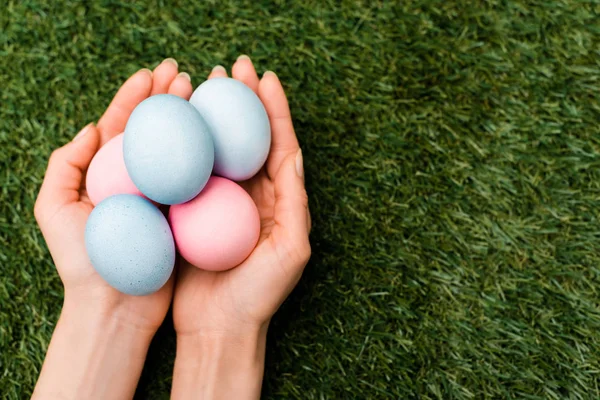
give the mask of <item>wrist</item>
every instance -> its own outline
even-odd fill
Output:
[[[78,304],[65,295],[65,302],[50,343],[45,361],[32,398],[59,398],[70,399],[81,398],[98,399],[105,398],[118,399],[132,398],[138,381],[153,334],[123,323],[111,313],[109,309],[89,303]]]
[[[145,317],[146,313],[140,312],[134,301],[144,302],[144,297],[128,299],[115,291],[116,295],[110,291],[107,293],[106,288],[102,287],[98,288],[66,288],[65,291],[63,305],[61,313],[61,318],[76,319],[82,319],[91,322],[100,320],[106,323],[110,322],[120,329],[134,332],[142,336],[152,338],[158,329],[162,320],[158,321],[154,320],[150,321]]]
[[[65,296],[63,307],[53,337],[57,334],[64,335],[82,336],[86,339],[82,344],[98,345],[102,342],[109,342],[114,347],[121,348],[127,355],[145,355],[156,330],[140,326],[130,321],[116,308],[109,305],[78,302]]]
[[[177,334],[177,351],[173,381],[172,399],[196,398],[207,399],[233,398],[240,399],[259,399],[264,367],[267,325],[263,325],[222,331],[209,330]],[[192,392],[197,395],[191,396]]]

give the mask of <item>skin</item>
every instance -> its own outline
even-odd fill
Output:
[[[171,302],[173,290],[172,279],[158,292],[149,296],[139,297],[124,295],[106,284],[94,270],[87,257],[84,241],[85,224],[93,206],[86,193],[84,181],[85,171],[98,149],[112,138],[124,130],[128,117],[136,106],[153,93],[169,93],[188,98],[191,94],[191,84],[187,76],[179,75],[176,63],[166,60],[153,71],[145,69],[139,71],[126,81],[96,125],[90,124],[71,142],[53,152],[33,211],[46,241],[65,289],[63,308],[49,347],[39,379],[33,394],[33,399],[58,398],[99,398],[125,399],[133,396],[150,341],[163,320]]]
[[[267,71],[260,80],[249,58],[241,56],[232,67],[232,77],[243,82],[258,94],[268,113],[272,131],[272,142],[269,157],[264,168],[254,177],[242,184],[257,205],[261,219],[261,232],[259,242],[252,254],[239,267],[223,272],[204,271],[182,262],[175,288],[173,311],[174,324],[177,335],[177,353],[174,371],[172,399],[258,399],[260,394],[264,365],[266,334],[271,317],[296,285],[311,254],[308,237],[310,226],[307,195],[304,186],[302,156],[293,126],[286,96],[277,75]],[[208,78],[228,76],[224,68],[216,67]]]
[[[140,70],[125,82],[98,123],[88,125],[75,139],[52,154],[34,212],[65,288],[64,304],[32,398],[91,399],[129,399],[133,397],[151,339],[162,322],[172,301],[175,328],[177,332],[177,350],[172,393],[173,398],[236,399],[259,398],[263,372],[266,333],[271,317],[298,281],[310,255],[308,236],[310,225],[303,175],[302,156],[293,128],[288,104],[282,86],[274,73],[267,72],[260,80],[249,58],[241,55],[232,68],[233,77],[242,81],[259,94],[268,112],[272,128],[271,155],[262,171],[243,185],[257,204],[261,218],[261,235],[259,243],[247,260],[235,269],[223,272],[205,272],[182,261],[176,282],[174,276],[158,293],[141,297],[124,295],[107,285],[93,269],[86,254],[84,242],[85,223],[93,207],[86,193],[84,180],[85,172],[95,153],[102,145],[124,130],[129,115],[140,102],[153,94],[170,93],[189,99],[193,89],[188,74],[178,72],[177,63],[171,59],[164,60],[154,71]],[[227,75],[221,66],[213,70],[210,77]]]

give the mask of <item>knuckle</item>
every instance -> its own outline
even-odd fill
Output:
[[[298,195],[298,201],[304,209],[308,209],[308,205],[309,201],[308,199],[308,195],[305,189],[303,189]]]
[[[58,161],[59,163],[62,158],[62,148],[60,148],[53,151],[50,156],[49,159],[48,165],[52,165],[57,163]]]
[[[38,197],[35,203],[34,208],[34,216],[38,224],[42,224],[44,217],[44,208],[41,201],[40,202],[39,194]]]
[[[305,208],[308,208],[308,195],[305,189],[300,193],[300,200]]]

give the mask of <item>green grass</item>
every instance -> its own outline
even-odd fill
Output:
[[[465,1],[452,0],[364,1],[155,1],[148,4],[104,1],[77,3],[3,0],[0,9],[0,398],[26,398],[34,386],[62,301],[61,284],[31,211],[51,150],[69,140],[86,122],[97,119],[123,80],[140,67],[153,66],[167,56],[175,57],[198,85],[215,64],[231,65],[238,54],[249,53],[260,71],[273,68],[285,84],[304,154],[314,227],[312,238],[314,255],[300,284],[275,318],[269,335],[264,398],[330,399],[396,398],[417,399],[600,399],[600,5],[597,0]],[[139,398],[168,399],[175,346],[172,324],[166,322],[154,341],[138,392]]]

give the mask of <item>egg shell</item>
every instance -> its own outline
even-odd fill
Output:
[[[88,196],[93,204],[96,205],[106,198],[118,194],[132,194],[142,196],[142,194],[137,188],[129,176],[124,162],[123,153],[123,134],[119,134],[102,146],[96,154],[89,165],[86,177],[86,188]]]
[[[198,110],[208,125],[212,134],[215,148],[215,158],[214,173],[221,176],[237,181],[249,179],[258,172],[265,162],[269,153],[271,138],[269,118],[266,111],[258,96],[242,82],[229,78],[213,78],[202,83],[194,92],[190,99],[190,103]]]
[[[185,259],[193,265],[204,270],[219,271],[230,269],[242,263],[252,251],[256,245],[260,232],[260,219],[258,211],[252,199],[245,190],[234,182],[224,178],[213,176],[200,194],[190,202],[170,207],[169,220],[178,251]]]
[[[132,180],[139,190],[150,199],[162,204],[179,204],[192,199],[202,190],[211,175],[214,159],[214,150],[212,138],[202,117],[190,103],[178,96],[163,94],[153,96],[145,100],[136,107],[130,117],[125,128],[123,148],[125,165]]]
[[[134,195],[122,194],[106,198],[93,209],[86,223],[85,242],[88,255],[93,266],[100,276],[111,286],[121,292],[130,295],[147,295],[158,291],[168,280],[173,270],[175,261],[175,246],[172,234],[166,218],[149,200]]]

